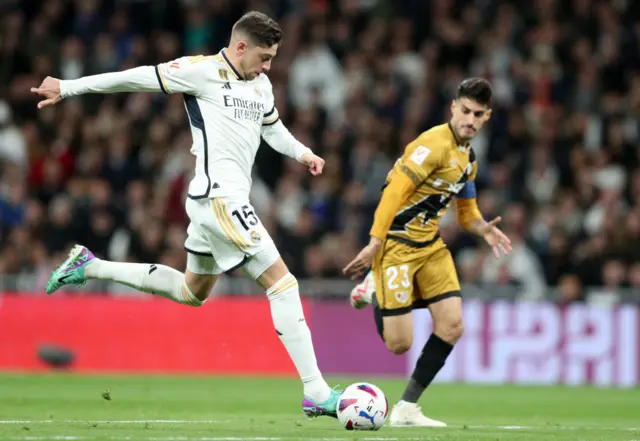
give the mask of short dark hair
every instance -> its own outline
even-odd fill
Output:
[[[270,47],[276,44],[280,44],[283,38],[283,33],[278,23],[263,13],[256,11],[252,11],[243,15],[233,26],[233,32],[242,32],[255,44],[265,47]]]
[[[457,91],[457,99],[464,98],[471,99],[482,105],[489,107],[491,107],[492,95],[492,91],[491,84],[486,79],[479,77],[467,78],[459,84]]]

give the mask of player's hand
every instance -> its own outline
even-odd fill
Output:
[[[373,237],[371,242],[359,252],[357,256],[343,269],[343,274],[348,275],[353,281],[359,277],[367,270],[371,267],[373,260],[380,249],[381,245],[381,241]]]
[[[325,160],[318,156],[312,153],[306,153],[300,157],[300,162],[307,165],[311,174],[315,176],[322,174],[323,169],[325,162]]]
[[[31,87],[31,92],[35,93],[45,98],[45,99],[39,102],[37,106],[39,109],[43,108],[47,106],[53,105],[61,101],[60,80],[52,77],[46,77],[42,83],[39,88]]]
[[[502,219],[498,216],[486,224],[482,229],[481,233],[485,240],[492,248],[495,257],[499,258],[501,253],[505,255],[512,251],[511,240],[499,229],[496,226]]]

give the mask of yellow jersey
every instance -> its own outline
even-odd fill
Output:
[[[475,187],[465,186],[469,182],[475,180],[477,172],[477,165],[474,151],[468,143],[459,143],[456,138],[449,124],[442,124],[422,133],[406,147],[404,152],[388,175],[383,191],[402,174],[410,178],[414,185],[410,194],[395,213],[388,229],[384,227],[390,222],[375,220],[370,235],[383,239],[392,239],[416,247],[421,247],[433,241],[437,234],[439,223],[449,207],[454,196],[466,198],[475,198]],[[384,213],[388,208],[381,202],[375,216],[388,217],[391,213]]]

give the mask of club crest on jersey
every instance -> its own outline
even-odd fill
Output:
[[[253,230],[249,232],[249,237],[250,235],[251,239],[255,244],[259,244],[261,241],[261,236],[257,231]]]
[[[404,304],[408,302],[409,300],[409,292],[405,291],[400,291],[395,293],[395,297],[398,302],[402,304]]]
[[[419,165],[422,165],[424,161],[431,152],[430,149],[425,146],[420,145],[416,149],[411,155],[409,159]]]

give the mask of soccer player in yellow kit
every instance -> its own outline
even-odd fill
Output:
[[[511,251],[510,239],[496,227],[500,216],[487,223],[477,208],[475,182],[477,164],[475,154],[469,143],[490,117],[492,91],[489,82],[481,78],[469,78],[459,85],[456,98],[451,105],[452,118],[449,122],[432,128],[421,134],[405,148],[404,153],[389,173],[370,233],[370,242],[343,271],[354,279],[371,267],[371,272],[351,293],[351,304],[358,309],[373,303],[377,329],[392,353],[401,354],[409,350],[413,341],[412,309],[429,307],[434,323],[434,331],[426,343],[402,398],[394,407],[389,418],[392,426],[443,426],[447,424],[425,417],[416,404],[423,392],[443,366],[454,345],[463,333],[461,291],[452,256],[437,231],[440,220],[455,197],[458,223],[468,231],[484,238],[498,257]]]

